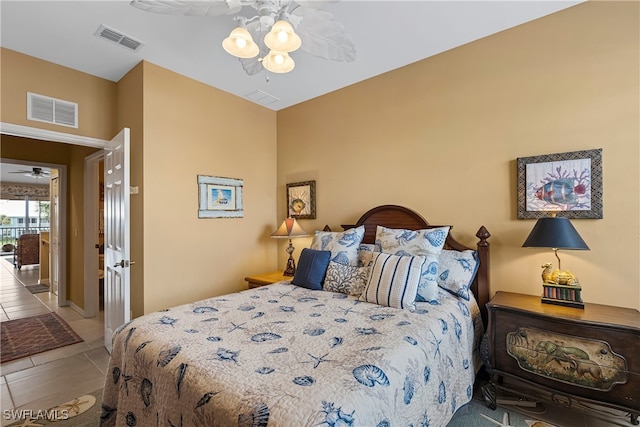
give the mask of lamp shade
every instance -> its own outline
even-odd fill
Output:
[[[309,235],[297,222],[294,218],[288,216],[277,230],[271,234],[271,237],[276,238],[286,238],[303,237]]]
[[[259,52],[259,48],[252,38],[249,32],[246,28],[238,27],[232,31],[228,37],[223,40],[222,45],[226,52],[234,56],[241,58],[251,58],[256,56]]]
[[[280,20],[274,24],[270,32],[265,36],[264,41],[267,47],[275,51],[290,52],[297,50],[301,45],[301,39],[295,32],[290,23],[286,21]]]
[[[285,52],[271,50],[268,55],[265,56],[262,61],[263,66],[268,70],[274,73],[286,73],[291,71],[295,66],[295,61]]]
[[[589,250],[589,248],[571,223],[568,218],[560,217],[545,217],[539,219],[522,246],[525,247],[535,247],[560,249]]]

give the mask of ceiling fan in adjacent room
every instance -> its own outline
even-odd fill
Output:
[[[22,174],[25,176],[31,177],[37,179],[43,178],[47,178],[50,176],[50,172],[39,167],[34,167],[30,170],[24,170],[10,171],[7,173],[14,174]]]
[[[322,4],[340,0],[185,0],[133,0],[129,3],[138,9],[163,14],[181,14],[195,16],[209,16],[234,15],[232,19],[237,22],[237,26],[224,41],[220,40],[225,51],[234,56],[238,57],[247,75],[253,75],[266,69],[275,73],[287,73],[294,68],[295,62],[289,54],[299,48],[303,51],[320,58],[338,61],[350,62],[355,60],[356,50],[353,42],[341,23],[334,20],[332,14],[319,8]]]

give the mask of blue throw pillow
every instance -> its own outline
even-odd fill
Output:
[[[314,290],[322,290],[325,276],[331,255],[331,251],[317,250],[305,248],[302,251],[298,261],[298,265],[293,279],[291,284]]]

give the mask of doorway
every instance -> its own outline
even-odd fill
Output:
[[[99,154],[106,147],[109,141],[41,129],[6,123],[2,123],[0,129],[1,133],[7,135],[44,141],[84,146],[100,149]],[[66,269],[67,243],[66,239],[67,233],[67,209],[61,209],[59,233],[60,238],[59,247],[60,259],[58,276],[60,285],[58,295],[58,306],[69,305],[66,286],[68,275]],[[66,165],[62,165],[43,163],[60,169],[59,179],[61,192],[59,198],[61,207],[68,206],[67,202],[68,174]],[[76,310],[85,317],[92,317],[97,315],[98,310],[91,316],[87,311],[72,304]],[[83,230],[85,236],[97,231],[97,224],[89,227],[96,227],[88,230],[86,223]],[[93,245],[88,248],[85,243],[84,253],[96,251],[97,258],[97,249],[93,249]],[[96,183],[93,191],[97,195],[99,191]],[[84,283],[86,300],[86,290],[90,283]],[[23,160],[19,163],[28,163]],[[88,203],[85,197],[85,205]],[[98,296],[96,291],[96,302]]]
[[[67,221],[67,214],[66,209],[62,209],[57,212],[56,221],[57,227],[53,230],[49,230],[50,234],[49,242],[50,244],[50,251],[54,251],[59,255],[55,263],[51,262],[51,277],[49,277],[50,286],[54,285],[51,281],[52,277],[56,279],[55,284],[57,289],[57,283],[66,283],[67,272],[66,269],[66,251],[67,243],[66,239]],[[56,178],[60,190],[56,196],[56,200],[59,206],[66,206],[67,194],[66,189],[67,175],[67,165],[52,163],[2,158],[0,162],[5,165],[21,165],[33,168],[40,168],[50,170],[57,170]],[[66,290],[64,286],[56,290],[59,306],[64,306],[68,304]]]

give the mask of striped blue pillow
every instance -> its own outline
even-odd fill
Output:
[[[365,289],[359,299],[370,303],[397,308],[413,310],[422,269],[425,260],[425,256],[400,256],[378,252],[374,252],[372,260],[371,272]]]

